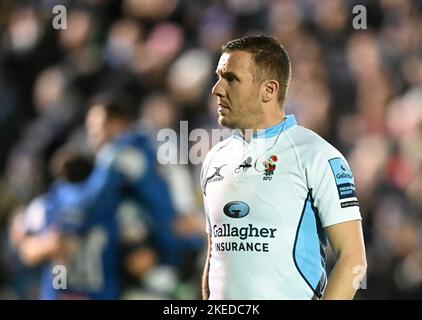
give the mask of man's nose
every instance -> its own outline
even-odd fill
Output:
[[[225,92],[223,88],[222,89],[221,80],[220,78],[215,84],[212,89],[212,94],[217,96],[219,97],[223,97]]]

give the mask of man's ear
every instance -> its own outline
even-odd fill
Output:
[[[267,102],[273,99],[277,99],[278,92],[279,88],[279,83],[275,80],[267,80],[262,84],[263,86],[263,93],[262,98],[263,102]]]

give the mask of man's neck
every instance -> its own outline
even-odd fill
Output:
[[[257,133],[258,131],[267,129],[273,127],[277,125],[286,119],[286,117],[284,111],[279,111],[278,113],[274,113],[270,115],[269,115],[264,119],[258,123],[252,126],[252,128],[242,128],[241,131],[243,135],[244,140],[248,142],[250,141],[251,137]]]

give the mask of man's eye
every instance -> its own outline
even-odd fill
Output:
[[[232,82],[236,79],[233,77],[228,77],[226,78],[228,82]]]

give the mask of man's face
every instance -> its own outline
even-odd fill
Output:
[[[93,148],[97,150],[108,141],[109,138],[107,132],[107,119],[106,114],[104,108],[100,105],[94,105],[89,111],[87,115],[86,121],[86,125],[89,141]]]
[[[211,92],[217,96],[219,118],[218,119],[219,124],[229,128],[254,129],[258,123],[263,111],[261,101],[260,83],[257,83],[254,79],[254,75],[256,68],[250,53],[243,51],[235,51],[227,53],[223,53],[220,58],[216,72],[218,79]]]

